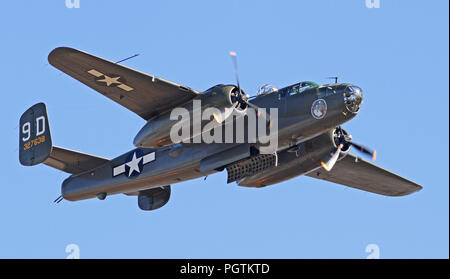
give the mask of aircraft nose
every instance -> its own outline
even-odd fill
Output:
[[[363,99],[364,95],[363,90],[359,87],[354,85],[350,85],[345,89],[344,94],[344,100],[347,110],[348,110],[353,113],[358,113],[360,109]]]

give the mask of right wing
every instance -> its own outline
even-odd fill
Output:
[[[60,47],[53,50],[48,57],[49,63],[55,67],[121,105],[134,112],[146,120],[187,102],[197,96],[199,92],[185,86],[174,83],[127,67],[92,55],[72,48]]]
[[[348,155],[336,163],[332,170],[328,172],[321,168],[306,174],[308,176],[336,183],[366,191],[388,196],[402,196],[407,195],[422,189],[421,186],[398,175],[382,168],[358,157],[352,154],[348,154]]]

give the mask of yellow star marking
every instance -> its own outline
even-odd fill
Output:
[[[87,71],[89,74],[94,76],[98,78],[105,77],[102,79],[96,81],[103,82],[108,86],[115,85],[119,88],[123,90],[128,92],[133,90],[135,89],[119,81],[120,77],[117,77],[113,78],[106,75],[94,69]]]
[[[120,84],[122,83],[117,80],[121,77],[118,77],[112,78],[106,75],[104,75],[104,79],[100,80],[97,81],[101,82],[105,82],[107,86],[109,86],[113,84]]]

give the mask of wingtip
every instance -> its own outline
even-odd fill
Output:
[[[48,58],[48,62],[52,65],[54,65],[57,61],[58,57],[59,58],[66,53],[71,52],[77,51],[76,49],[68,47],[62,46],[63,47],[58,47],[54,49],[49,53]]]
[[[413,192],[418,192],[422,190],[424,188],[420,185],[416,185],[416,190]]]

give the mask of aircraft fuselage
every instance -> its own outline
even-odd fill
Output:
[[[69,177],[62,183],[62,194],[65,199],[73,201],[121,193],[133,193],[155,187],[159,187],[205,176],[220,170],[216,168],[210,169],[204,167],[206,158],[232,150],[243,143],[236,144],[216,143],[209,144],[195,143],[181,143],[159,148],[137,148],[128,152],[93,170]],[[358,113],[362,100],[362,95],[355,96],[355,86],[347,84],[337,84],[313,87],[302,90],[298,83],[271,93],[259,96],[250,102],[262,108],[278,108],[278,114],[278,152],[321,135],[351,119]],[[257,146],[261,143],[257,142],[251,145]]]

